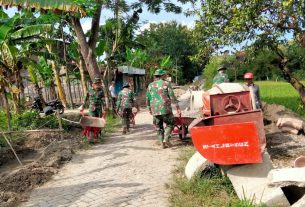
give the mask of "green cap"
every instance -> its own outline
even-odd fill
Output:
[[[101,78],[95,77],[97,78],[95,78],[93,83],[101,83]]]
[[[166,74],[166,71],[162,69],[157,69],[154,74],[154,76],[161,76]]]
[[[228,68],[223,64],[219,66],[217,70],[217,71],[222,70],[226,70]]]
[[[126,81],[123,85],[123,89],[124,88],[130,87],[129,83],[127,82]]]

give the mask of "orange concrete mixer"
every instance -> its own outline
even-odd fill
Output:
[[[251,94],[248,88],[236,83],[223,83],[218,85],[214,85],[213,88],[203,94],[203,106],[201,110],[203,117],[194,121],[190,130],[191,135],[195,148],[200,154],[211,162],[218,164],[225,165],[255,163],[261,163],[263,159],[261,155],[265,148],[266,142],[263,121],[263,116],[262,111],[254,108],[252,102]]]

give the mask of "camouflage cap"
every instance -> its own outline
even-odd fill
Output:
[[[166,74],[166,71],[162,69],[157,69],[154,74],[154,76],[161,76]]]
[[[94,83],[101,83],[101,78],[96,77],[93,82]]]
[[[217,71],[222,70],[226,70],[228,68],[223,64],[219,66],[217,70]]]
[[[126,81],[123,85],[123,89],[124,88],[130,87],[129,83],[127,82]]]

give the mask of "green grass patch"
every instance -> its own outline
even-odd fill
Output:
[[[120,118],[116,117],[114,118],[110,113],[108,116],[107,114],[106,121],[106,126],[104,130],[103,129],[104,133],[108,134],[106,133],[114,133],[120,126]]]
[[[261,94],[262,101],[264,101],[270,104],[275,104],[282,105],[290,109],[304,118],[305,118],[305,110],[304,106],[301,101],[300,97],[297,92],[289,83],[285,82],[262,81],[261,81],[255,82],[260,86]],[[305,84],[305,82],[302,83]]]
[[[194,148],[190,146],[182,149],[178,159],[179,163],[175,170],[173,178],[173,182],[170,186],[171,193],[170,198],[171,206],[176,207],[243,207],[253,207],[264,206],[262,205],[255,205],[252,201],[246,200],[239,200],[237,196],[234,191],[233,187],[230,181],[227,177],[221,175],[220,171],[216,168],[212,168],[207,172],[199,174],[189,181],[184,175],[184,171],[186,164],[190,157],[194,154],[195,150]]]

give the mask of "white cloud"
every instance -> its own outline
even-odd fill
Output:
[[[136,32],[137,35],[146,30],[149,29],[151,24],[156,24],[159,22],[155,21],[150,21],[146,23],[141,26]]]

